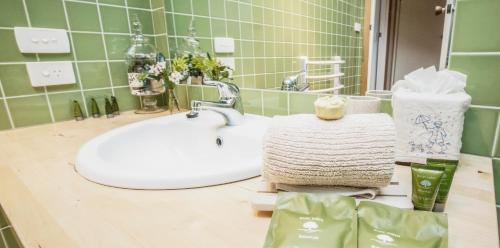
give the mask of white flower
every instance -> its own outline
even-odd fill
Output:
[[[159,62],[150,67],[150,68],[148,72],[153,75],[156,76],[160,76],[158,75],[162,74],[166,67],[166,62]]]
[[[179,84],[180,80],[184,77],[183,76],[180,72],[174,71],[169,75],[169,80],[174,83],[177,84]]]

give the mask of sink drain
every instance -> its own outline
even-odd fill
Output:
[[[223,144],[223,141],[221,137],[217,137],[216,139],[216,143],[217,147],[221,148]]]

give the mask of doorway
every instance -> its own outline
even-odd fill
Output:
[[[375,90],[389,90],[396,81],[403,79],[406,74],[419,68],[433,66],[439,69],[443,69],[447,67],[453,12],[454,0],[373,0],[372,5],[370,42],[369,43],[368,76],[368,89]]]

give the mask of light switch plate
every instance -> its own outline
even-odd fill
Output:
[[[26,63],[26,65],[31,84],[34,87],[49,86],[53,85],[72,84],[76,82],[73,69],[72,62],[65,61],[63,62],[32,62]]]
[[[69,40],[65,29],[60,29],[37,28],[19,27],[15,27],[14,30],[17,44],[19,49],[21,53],[69,53],[70,49]]]
[[[354,31],[359,32],[361,32],[362,27],[360,23],[355,23],[354,26]]]
[[[214,49],[216,53],[234,53],[235,49],[234,39],[233,38],[223,37],[215,37],[214,40]]]

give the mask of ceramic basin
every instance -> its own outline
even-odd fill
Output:
[[[79,150],[76,161],[76,170],[84,177],[93,182],[116,187],[138,189],[176,189],[208,186],[238,181],[260,175],[262,148],[262,140],[270,118],[255,115],[245,114],[243,124],[236,126],[226,126],[223,117],[216,113],[205,111],[200,113],[199,118],[189,119],[183,113],[151,119],[131,124],[112,130],[97,137],[84,144]]]

